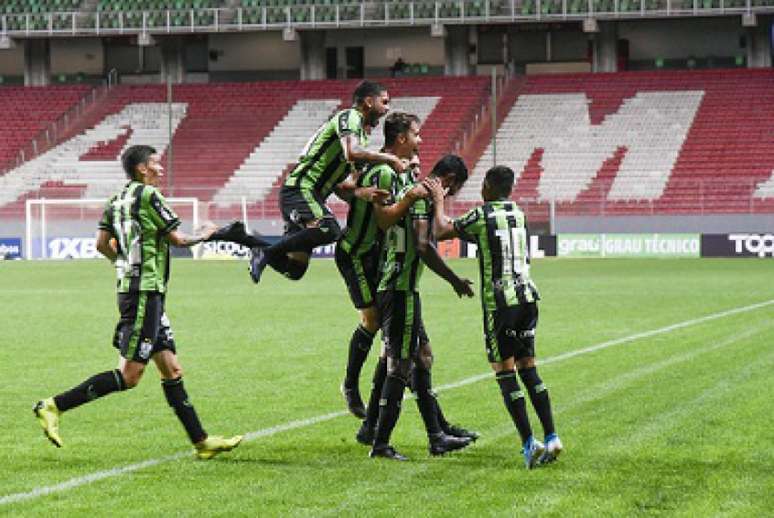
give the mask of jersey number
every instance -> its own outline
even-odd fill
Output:
[[[523,262],[526,257],[525,249],[526,239],[526,230],[523,228],[512,228],[508,229],[499,229],[494,232],[500,242],[500,248],[502,256],[502,263],[503,275],[515,274],[519,275],[523,273]]]

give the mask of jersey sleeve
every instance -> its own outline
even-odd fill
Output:
[[[154,189],[149,196],[150,215],[161,234],[166,234],[179,227],[181,222],[177,215],[169,206],[161,193]]]
[[[337,116],[336,125],[336,133],[339,138],[343,137],[349,134],[355,134],[361,141],[364,134],[364,130],[362,126],[362,119],[359,113],[353,109],[341,111]]]
[[[115,199],[115,196],[112,196],[106,203],[104,207],[103,213],[100,220],[98,224],[98,230],[104,230],[114,235],[115,233],[113,223],[113,203]]]
[[[474,208],[453,221],[453,225],[460,238],[469,242],[475,242],[479,227],[483,221],[483,216],[480,208]]]

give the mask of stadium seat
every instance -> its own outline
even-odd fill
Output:
[[[356,81],[275,81],[258,83],[179,85],[174,92],[176,130],[174,134],[174,196],[195,196],[230,217],[238,216],[240,199],[245,196],[251,207],[270,217],[277,217],[277,195],[283,179],[311,134],[335,110],[346,106]],[[122,149],[138,135],[165,150],[166,119],[165,88],[160,85],[115,87],[109,97],[73,127],[60,148],[48,159],[26,164],[21,172],[13,170],[5,184],[0,176],[0,211],[24,211],[18,200],[27,193],[34,196],[42,187],[49,196],[60,190],[68,195],[103,197],[124,180],[116,159]],[[487,95],[488,79],[479,77],[460,78],[419,77],[385,80],[394,100],[394,108],[417,112],[423,119],[422,159],[427,169],[444,153],[451,151],[475,117]],[[372,137],[372,146],[381,146],[378,127]],[[346,208],[339,204],[335,209],[340,213]],[[40,174],[47,174],[45,184]],[[138,125],[146,117],[149,122]]]
[[[552,198],[558,200],[564,214],[620,214],[663,213],[748,212],[765,206],[759,200],[774,198],[774,158],[766,154],[774,128],[770,113],[774,103],[773,74],[770,70],[712,70],[704,71],[530,76],[519,90],[516,100],[497,130],[497,161],[512,166],[519,177],[514,196],[544,205]],[[463,202],[478,199],[483,174],[492,163],[491,143],[481,153],[469,182],[457,197]]]

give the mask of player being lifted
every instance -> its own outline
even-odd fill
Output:
[[[360,314],[360,323],[355,330],[350,341],[346,373],[342,388],[350,412],[361,419],[365,417],[365,409],[359,390],[360,373],[379,327],[379,318],[374,298],[379,275],[378,266],[383,232],[405,216],[414,201],[429,194],[424,188],[419,186],[408,191],[399,203],[389,203],[371,202],[355,197],[351,199],[345,228],[336,248],[336,264],[347,288],[353,304]],[[392,154],[407,161],[416,156],[421,139],[419,135],[419,119],[414,115],[394,111],[387,116],[384,123],[385,145],[382,152]],[[406,174],[400,174],[387,164],[368,165],[356,181],[357,187],[373,187],[390,193],[393,198],[405,183]]]
[[[390,98],[386,89],[378,83],[363,80],[353,92],[353,107],[339,112],[317,130],[303,151],[299,162],[288,177],[280,192],[280,207],[285,223],[285,236],[278,242],[266,248],[253,247],[250,262],[250,275],[254,282],[258,283],[267,264],[292,280],[300,279],[307,270],[312,251],[315,247],[336,242],[341,235],[341,230],[335,217],[325,204],[326,199],[347,179],[355,163],[382,163],[391,165],[395,170],[402,171],[406,166],[395,154],[366,150],[367,140],[366,127],[374,128],[389,109]],[[363,197],[367,200],[387,194],[361,189],[355,191],[355,195]]]
[[[190,247],[204,241],[216,228],[208,224],[199,236],[188,236],[177,229],[181,223],[158,189],[159,178],[164,175],[158,153],[151,146],[139,145],[128,148],[122,156],[122,165],[130,181],[106,204],[97,235],[97,249],[116,266],[118,278],[117,288],[120,317],[112,343],[120,352],[119,368],[97,374],[67,391],[36,403],[34,411],[48,439],[59,448],[63,445],[58,428],[60,414],[114,392],[134,388],[139,382],[149,360],[153,360],[162,378],[161,385],[167,400],[185,429],[199,458],[207,459],[238,446],[243,437],[224,438],[208,435],[203,428],[183,386],[182,368],[176,355],[176,347],[169,321],[165,312],[165,296],[169,275],[169,246]]]
[[[424,264],[450,284],[459,296],[473,297],[470,280],[459,278],[441,258],[431,240],[433,210],[431,200],[419,199],[413,203],[408,214],[389,229],[385,240],[377,296],[377,303],[383,340],[387,353],[386,378],[381,394],[379,412],[370,457],[383,457],[399,460],[407,460],[389,444],[390,437],[399,416],[404,391],[410,376],[430,442],[430,453],[439,454],[467,446],[472,438],[449,436],[442,431],[438,418],[437,403],[431,388],[432,351],[424,326],[421,313],[421,303],[417,288]],[[467,178],[467,168],[459,157],[447,154],[434,167],[429,176],[437,179],[452,196],[459,190]],[[397,197],[398,203],[415,187],[411,184],[403,187]]]
[[[371,446],[378,415],[379,401],[386,376],[386,352],[382,350],[375,371],[367,414],[360,395],[359,386],[360,372],[370,350],[379,324],[379,317],[374,298],[378,281],[378,264],[383,232],[404,217],[415,200],[428,194],[424,187],[418,186],[408,190],[398,203],[367,202],[356,197],[351,199],[346,228],[336,248],[336,263],[347,287],[354,305],[360,311],[361,321],[350,340],[346,375],[342,388],[349,410],[356,416],[365,419],[356,437],[359,442]],[[420,141],[420,119],[412,114],[394,112],[387,116],[384,123],[385,151],[409,161],[409,171],[405,174],[399,174],[386,164],[372,165],[360,176],[355,184],[360,187],[374,187],[391,193],[391,198],[395,197],[400,189],[412,181],[409,175],[418,174],[419,161],[417,153]],[[438,402],[434,400],[441,430],[448,435],[472,439],[476,439],[479,435],[447,422]]]
[[[453,221],[445,216],[442,203],[444,192],[439,182],[426,182],[433,195],[435,216],[433,228],[436,239],[446,240],[458,237],[477,245],[481,276],[481,292],[486,350],[488,359],[495,374],[507,409],[521,437],[525,465],[529,470],[536,465],[553,461],[562,452],[562,444],[555,431],[548,392],[537,372],[535,364],[535,332],[538,321],[538,291],[530,276],[528,242],[525,215],[515,203],[509,200],[514,181],[514,173],[509,167],[497,166],[487,171],[482,188],[483,204]],[[545,445],[534,438],[526,411],[525,401],[516,376],[515,367],[544,429]]]

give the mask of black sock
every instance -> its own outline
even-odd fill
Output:
[[[384,385],[379,405],[379,413],[375,438],[374,443],[374,447],[385,446],[389,444],[390,437],[399,417],[401,408],[401,403],[406,385],[406,380],[396,376],[388,375]]]
[[[422,417],[428,436],[435,436],[442,432],[439,424],[437,410],[437,403],[431,391],[431,372],[428,370],[415,365],[412,369],[412,389],[415,393],[418,408]]]
[[[522,445],[532,434],[532,432],[528,418],[523,394],[516,378],[516,373],[512,370],[507,371],[501,371],[496,373],[496,378],[502,394],[505,405],[521,437]]]
[[[521,379],[527,389],[531,402],[540,421],[546,436],[554,433],[554,426],[549,395],[547,388],[538,375],[535,366],[527,369],[520,369],[518,372]]]
[[[244,242],[239,242],[239,244],[242,244],[247,247],[251,248],[262,247],[266,247],[270,246],[270,243],[262,238],[254,234],[247,233],[244,239]]]
[[[387,359],[380,357],[377,363],[373,376],[371,393],[367,408],[367,415],[364,423],[368,427],[376,427],[377,421],[379,414],[379,403],[387,375]]]
[[[351,338],[349,345],[348,359],[344,384],[348,388],[357,387],[363,365],[373,344],[374,334],[370,332],[361,325],[358,325]]]
[[[443,432],[448,434],[451,428],[451,424],[447,421],[442,411],[438,398],[437,394],[431,390],[431,394],[435,402],[436,407],[436,411],[440,427]]]
[[[192,443],[197,443],[205,439],[207,435],[202,426],[193,405],[190,403],[181,378],[175,379],[163,380],[162,385],[168,404],[173,408],[178,418],[183,425]]]
[[[217,229],[206,241],[226,241],[236,243],[249,248],[262,247],[267,247],[271,244],[257,235],[248,233],[246,231],[240,235],[233,235],[237,233],[231,230],[233,226],[239,224],[239,222],[234,222]]]
[[[336,232],[326,231],[319,227],[307,228],[287,236],[266,249],[266,253],[272,258],[278,255],[284,255],[290,252],[303,252],[311,250],[318,246],[331,243],[335,241],[337,236]]]
[[[63,412],[71,409],[116,391],[121,391],[126,389],[125,381],[120,371],[116,369],[100,373],[95,375],[68,391],[58,395],[53,398],[57,408]]]

